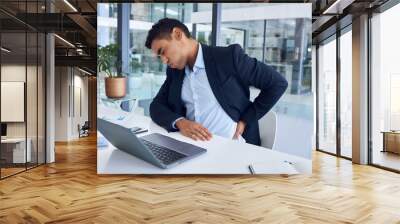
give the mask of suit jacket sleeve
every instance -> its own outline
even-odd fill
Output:
[[[240,79],[246,87],[253,86],[261,90],[260,94],[256,97],[254,101],[242,114],[240,120],[241,120],[247,123],[255,122],[264,116],[277,102],[284,93],[288,86],[288,83],[285,78],[271,67],[255,59],[248,56],[238,44],[233,45],[233,60],[235,68]]]
[[[179,130],[175,128],[172,125],[174,121],[182,116],[173,111],[170,107],[168,103],[168,97],[170,89],[171,79],[171,74],[169,74],[169,67],[167,70],[167,77],[165,81],[157,94],[150,105],[150,115],[153,121],[164,128],[168,131],[175,131]]]

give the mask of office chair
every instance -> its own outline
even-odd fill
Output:
[[[84,126],[83,124],[81,128],[79,124],[78,123],[78,128],[79,138],[83,137],[87,137],[89,134],[90,124],[89,126],[89,121],[85,121]]]
[[[270,111],[265,115],[258,121],[259,123],[260,136],[261,142],[261,146],[270,149],[274,150],[275,143],[276,139],[277,127],[277,116],[275,112],[274,111]]]

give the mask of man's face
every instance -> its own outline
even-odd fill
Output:
[[[183,33],[175,28],[174,29],[171,34],[171,38],[166,38],[154,39],[151,46],[152,51],[155,55],[159,56],[163,63],[168,65],[169,67],[179,69],[183,69],[187,62],[185,45],[183,44],[182,37]]]

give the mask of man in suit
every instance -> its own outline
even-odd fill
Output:
[[[236,44],[226,47],[212,47],[199,43],[191,37],[189,30],[183,23],[174,19],[164,18],[155,23],[148,33],[145,45],[167,65],[166,79],[150,106],[150,115],[153,121],[169,131],[179,131],[184,135],[195,140],[209,140],[213,134],[229,138],[241,140],[251,144],[260,145],[260,140],[258,120],[268,112],[284,93],[288,85],[287,80],[269,66],[246,55],[241,47]],[[250,93],[249,89],[250,85],[260,89],[260,93],[252,103],[249,99]]]

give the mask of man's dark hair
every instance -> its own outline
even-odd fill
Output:
[[[191,35],[187,27],[183,23],[178,20],[169,18],[164,18],[160,20],[155,24],[152,27],[149,31],[146,40],[145,46],[149,49],[151,49],[151,45],[153,41],[153,40],[157,39],[166,38],[170,39],[171,37],[171,33],[174,27],[178,27],[182,30],[186,37],[190,38],[192,36]]]

